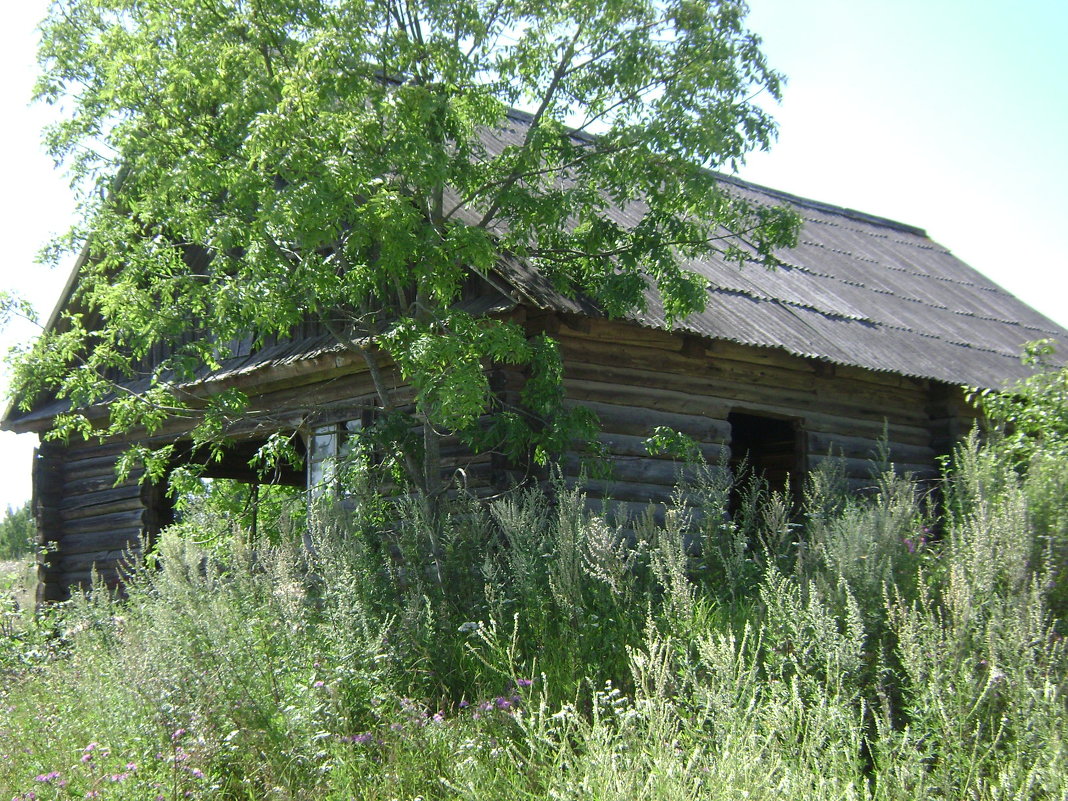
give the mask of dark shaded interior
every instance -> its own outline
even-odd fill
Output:
[[[731,433],[730,447],[731,451],[730,466],[734,475],[744,478],[755,476],[763,479],[770,490],[781,492],[790,488],[792,496],[797,494],[797,478],[801,473],[801,450],[798,424],[795,420],[760,416],[741,412],[733,412],[728,415]]]

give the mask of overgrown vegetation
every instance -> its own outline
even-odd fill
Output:
[[[1064,617],[1065,508],[1062,470],[1040,460],[1022,471],[1010,452],[972,440],[960,448],[943,484],[945,514],[935,515],[923,488],[887,473],[867,496],[846,492],[832,469],[809,478],[801,523],[793,522],[784,501],[753,484],[733,521],[725,516],[731,480],[720,468],[704,467],[657,523],[654,514],[624,525],[588,513],[574,492],[516,494],[484,507],[460,500],[434,521],[416,507],[393,510],[398,526],[382,527],[380,505],[347,503],[317,510],[305,529],[291,521],[271,541],[232,535],[232,518],[192,514],[160,541],[158,568],[132,568],[126,601],[96,592],[25,626],[16,647],[6,648],[0,723],[0,783],[18,799],[39,798],[470,798],[674,799],[679,798],[1063,798],[1068,792],[1066,653],[1054,616]]]
[[[15,560],[23,559],[33,552],[35,544],[35,530],[29,501],[17,508],[8,505],[7,511],[0,520],[0,561]]]

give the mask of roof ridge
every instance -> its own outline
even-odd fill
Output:
[[[765,194],[792,204],[846,217],[852,219],[882,226],[930,239],[925,229],[888,218],[786,192],[712,169],[705,170],[723,182]],[[565,126],[568,136],[596,145],[600,137],[587,131],[576,129],[570,126]],[[533,123],[534,115],[516,108],[508,108],[505,113],[506,117],[525,124]]]
[[[711,171],[720,179],[740,187],[763,193],[795,205],[845,217],[856,220],[886,227],[930,239],[925,229],[885,217],[797,195],[743,179],[737,176]]]

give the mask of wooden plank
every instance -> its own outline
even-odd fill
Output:
[[[65,573],[58,577],[55,583],[58,587],[69,592],[77,588],[88,589],[91,585],[93,575],[91,570],[86,570],[69,573]],[[110,589],[118,588],[122,582],[122,574],[118,569],[110,568],[98,571],[99,579]]]
[[[560,327],[557,336],[581,336],[622,345],[641,345],[660,348],[669,351],[682,351],[683,337],[677,334],[622,321],[614,321],[564,314],[559,315]]]
[[[655,426],[665,426],[705,443],[723,443],[729,441],[730,427],[726,420],[702,414],[680,414],[660,410],[654,411],[647,407],[566,399],[563,404],[568,408],[585,407],[596,414],[604,430],[613,434],[648,437]]]
[[[141,530],[139,526],[119,529],[110,529],[91,532],[87,532],[65,537],[59,543],[61,559],[66,559],[67,555],[109,550],[121,550],[139,542]]]
[[[846,457],[870,459],[876,456],[881,446],[876,439],[853,436],[846,436],[823,432],[808,432],[808,453],[827,455],[833,451],[834,455],[841,455]],[[909,444],[891,441],[889,443],[891,459],[896,461],[934,464],[935,450],[929,446]]]
[[[790,390],[805,395],[815,395],[817,383],[816,378],[810,373],[770,366],[743,364],[723,360],[701,361],[650,349],[610,347],[590,347],[591,343],[569,341],[561,348],[565,365],[565,373],[584,379],[598,372],[602,380],[613,380],[622,383],[643,383],[654,380],[666,388],[680,388],[710,394],[716,394],[715,386],[725,384],[736,384],[740,387],[768,387],[779,391]]]
[[[89,572],[95,564],[99,570],[117,570],[127,563],[132,564],[141,559],[140,548],[136,546],[126,549],[116,549],[75,554],[70,554],[62,560],[61,566],[62,574],[67,575],[72,573]]]
[[[124,482],[118,484],[115,475],[104,475],[75,480],[67,482],[64,490],[67,497],[109,490],[121,486],[136,486],[141,475],[143,475],[143,470],[134,471]]]
[[[631,457],[622,456],[614,458],[609,457],[608,461],[611,471],[610,478],[618,482],[627,483],[657,484],[674,487],[684,475],[692,475],[692,469],[682,463],[673,460],[647,457]],[[579,457],[568,455],[561,461],[566,475],[578,475],[583,466]]]
[[[809,454],[810,469],[815,469],[825,461],[842,464],[847,476],[855,478],[872,478],[884,470],[874,460],[868,459],[837,457],[830,457],[818,454]],[[931,463],[920,464],[892,462],[895,472],[902,474],[910,473],[923,478],[937,476],[937,468]]]
[[[602,381],[573,378],[565,374],[563,384],[568,398],[577,401],[621,405],[688,415],[703,415],[708,417],[725,419],[730,407],[729,401],[698,396],[691,393],[665,389],[655,386],[624,385]]]
[[[86,493],[74,494],[66,494],[57,507],[65,513],[69,510],[74,510],[86,507],[94,507],[113,503],[139,499],[141,492],[141,486],[134,484],[127,484],[109,489]]]
[[[598,435],[598,440],[606,446],[609,452],[613,455],[648,458],[650,455],[646,446],[647,437],[619,434],[612,432],[603,432]],[[704,460],[715,463],[727,448],[719,444],[697,442]]]

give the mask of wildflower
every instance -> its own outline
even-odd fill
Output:
[[[172,733],[171,738],[172,741],[176,741],[186,734],[186,730],[183,728],[178,728]]]
[[[81,760],[84,764],[90,762],[93,758],[92,752],[87,752],[82,754]]]
[[[127,766],[126,767],[127,771],[132,772],[136,771],[137,767],[136,763],[130,762],[125,765]]]
[[[95,790],[91,790],[85,794],[84,798],[96,798],[100,796],[100,792]]]
[[[480,628],[480,622],[470,621],[462,624],[458,627],[458,631],[462,633],[468,633],[476,631]]]
[[[189,771],[192,776],[197,779],[203,779],[205,775],[199,768],[191,768]]]
[[[527,688],[533,685],[534,681],[530,679],[521,678],[516,680],[517,686],[521,688]]]
[[[59,771],[51,771],[50,773],[37,775],[34,780],[37,782],[46,783],[50,783],[61,776]]]
[[[438,712],[433,715],[432,721],[436,723],[442,723],[444,720],[444,715],[440,712]]]
[[[503,697],[499,697],[495,699],[494,705],[499,709],[506,710],[512,708],[512,702],[508,699]]]
[[[470,706],[469,702],[465,699],[460,701],[458,706],[462,709],[465,709]]]
[[[319,689],[317,688],[321,688],[325,687],[325,682],[321,680],[318,680],[314,682],[313,687]]]

